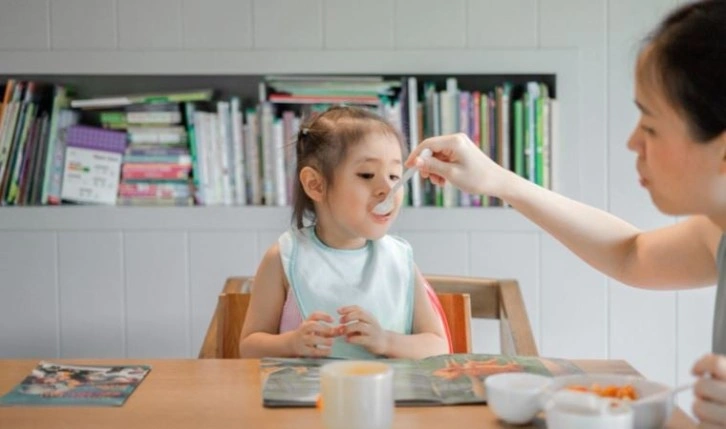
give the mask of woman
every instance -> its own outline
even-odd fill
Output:
[[[614,216],[539,187],[504,169],[487,157],[463,133],[426,139],[413,151],[406,163],[408,167],[418,163],[422,176],[441,186],[447,181],[469,193],[491,195],[502,199],[556,238],[585,261],[605,274],[627,284],[648,289],[683,289],[718,284],[713,339],[713,354],[705,356],[694,365],[693,372],[700,377],[695,387],[694,414],[700,419],[702,427],[726,427],[726,77],[726,0],[705,0],[687,4],[672,12],[647,40],[638,58],[635,74],[635,102],[641,113],[639,121],[628,142],[628,148],[636,153],[640,184],[648,190],[655,205],[665,214],[691,216],[675,225],[652,231],[642,231]],[[431,148],[435,157],[424,159],[417,156],[425,148]]]

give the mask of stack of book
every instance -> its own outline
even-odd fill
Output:
[[[386,80],[379,76],[309,76],[267,76],[264,82],[268,92],[267,101],[278,104],[350,104],[378,106],[388,97],[395,96],[401,84],[399,80]]]
[[[30,81],[19,81],[11,79],[0,85],[4,94],[0,108],[0,203],[4,205],[23,205],[60,204],[61,184],[65,151],[65,145],[63,137],[65,128],[79,121],[78,113],[68,109],[69,100],[66,88],[59,85],[51,85]]]
[[[188,137],[182,112],[182,104],[188,102],[212,100],[212,90],[203,90],[165,94],[152,94],[114,97],[73,101],[72,106],[87,109],[103,109],[99,114],[99,121],[104,128],[124,131],[129,144],[123,154],[123,162],[117,204],[122,205],[193,205],[193,191],[191,187],[192,159]]]
[[[192,164],[186,131],[182,123],[181,107],[179,103],[153,103],[126,106],[126,128],[129,145],[125,153],[122,175],[123,180],[119,192],[119,204],[126,205],[190,205],[192,201],[190,175]]]

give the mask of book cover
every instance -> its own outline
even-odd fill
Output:
[[[128,398],[151,370],[150,366],[141,365],[129,366],[104,366],[70,365],[41,361],[23,381],[6,394],[0,398],[0,406],[121,406]]]
[[[82,148],[123,154],[126,148],[126,133],[118,131],[113,131],[101,128],[82,125],[72,125],[67,128],[65,136],[66,146],[71,147]]]
[[[118,153],[70,146],[66,149],[65,162],[62,179],[61,198],[64,200],[82,203],[97,203],[111,205],[115,204],[119,183],[119,177],[122,161],[122,155]]]
[[[443,405],[486,403],[485,380],[487,376],[505,372],[526,372],[548,376],[583,373],[581,369],[569,360],[535,357],[477,354],[446,354],[418,360],[408,359],[396,359],[384,360],[394,368],[394,396],[397,406]],[[334,361],[334,359],[264,358],[259,365],[263,382],[263,406],[268,407],[314,407],[318,396],[320,387],[320,367],[326,363]]]

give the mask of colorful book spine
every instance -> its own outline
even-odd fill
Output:
[[[187,179],[191,169],[191,165],[165,164],[135,164],[125,163],[122,167],[121,172],[122,178],[132,180],[141,179],[164,180],[176,180]]]

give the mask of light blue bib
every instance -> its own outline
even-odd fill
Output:
[[[319,240],[314,231],[314,227],[307,227],[300,230],[290,229],[279,238],[280,253],[286,277],[293,290],[302,318],[307,319],[314,311],[322,311],[333,317],[337,326],[340,315],[336,312],[341,306],[358,305],[376,318],[383,329],[403,334],[410,334],[412,330],[414,278],[412,251],[409,243],[397,237],[385,236],[378,240],[368,241],[364,247],[350,250],[336,249],[329,247]],[[362,347],[347,343],[342,336],[334,340],[331,357],[348,358],[376,358]]]

